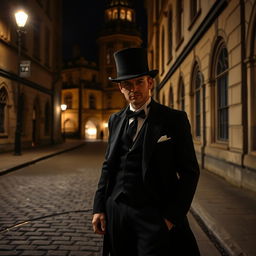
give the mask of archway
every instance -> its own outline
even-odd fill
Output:
[[[85,124],[85,139],[88,140],[96,140],[97,138],[97,127],[95,123],[90,120]]]

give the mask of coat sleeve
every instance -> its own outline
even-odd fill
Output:
[[[97,189],[95,193],[93,207],[93,214],[96,213],[103,213],[105,212],[105,208],[106,192],[109,182],[110,172],[108,166],[108,159],[110,143],[111,138],[112,124],[113,116],[111,116],[108,123],[109,134],[110,134],[108,141],[108,144],[105,155],[105,159],[103,163],[100,177]]]
[[[167,208],[165,213],[165,217],[171,221],[172,223],[177,224],[182,221],[183,221],[189,209],[192,202],[193,198],[197,185],[199,177],[199,168],[195,152],[192,138],[190,125],[187,116],[185,112],[179,112],[179,116],[177,119],[176,127],[175,131],[177,140],[175,154],[176,152],[176,163],[178,179],[178,183],[177,190],[175,194],[175,200],[167,203]]]

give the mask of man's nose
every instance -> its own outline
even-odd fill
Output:
[[[134,83],[133,82],[130,86],[130,91],[132,91],[132,92],[136,90],[137,88],[136,84]]]

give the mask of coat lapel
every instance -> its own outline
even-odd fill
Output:
[[[125,122],[126,115],[125,114],[126,110],[119,114],[113,122],[113,130],[112,132],[114,133],[112,141],[110,141],[109,158],[109,159],[113,159],[111,158],[114,157],[114,154],[118,144],[118,140],[119,140],[122,128]]]
[[[149,162],[150,159],[152,155],[153,149],[156,144],[158,139],[160,136],[162,128],[162,124],[161,117],[159,114],[158,108],[158,104],[154,101],[152,100],[148,116],[148,118],[145,129],[145,133],[143,149],[142,168],[143,174],[143,178],[144,180],[145,176]]]
[[[162,129],[162,125],[163,123],[161,119],[161,115],[159,115],[158,107],[158,103],[156,103],[152,98],[152,100],[148,116],[145,124],[145,130],[143,146],[142,168],[143,174],[143,179],[144,179],[147,169],[149,161],[152,155],[153,149],[156,144],[158,139],[160,136]],[[114,133],[113,138],[110,142],[108,159],[111,160],[115,157],[115,154],[123,125],[124,125],[126,116],[125,113],[126,108],[125,110],[118,115],[113,121],[113,129],[112,133]]]

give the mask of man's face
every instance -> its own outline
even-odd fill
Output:
[[[123,94],[128,102],[132,104],[132,106],[136,109],[140,108],[148,100],[150,96],[150,92],[153,87],[153,79],[149,76],[142,76],[140,77],[120,82],[119,85],[120,90]]]

